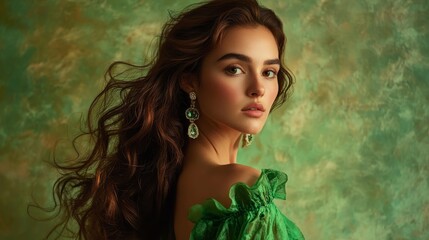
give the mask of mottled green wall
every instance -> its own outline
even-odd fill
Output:
[[[328,0],[260,0],[263,4],[273,8],[283,18],[288,38],[287,61],[297,78],[293,96],[286,105],[274,114],[251,148],[240,153],[241,162],[264,168],[277,168],[289,173],[288,201],[281,207],[302,229],[308,239],[429,239],[429,76],[429,28],[428,24],[429,4],[426,0],[370,0],[350,1]],[[68,140],[78,132],[80,116],[85,113],[91,100],[102,87],[104,71],[113,60],[121,60],[141,63],[148,52],[150,44],[168,15],[167,9],[179,10],[192,1],[181,1],[63,0],[28,1],[2,0],[0,7],[0,239],[41,239],[52,222],[40,223],[29,218],[25,210],[32,193],[38,201],[49,202],[49,190],[56,173],[43,162],[52,160],[52,150],[56,141],[61,140],[57,156],[72,156]]]

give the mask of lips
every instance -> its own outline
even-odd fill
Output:
[[[250,117],[257,118],[261,117],[264,114],[265,110],[262,104],[255,103],[251,103],[253,104],[248,105],[244,108],[242,110],[243,113]]]
[[[254,103],[247,105],[246,107],[241,110],[243,111],[258,111],[265,112],[265,110],[262,104]]]

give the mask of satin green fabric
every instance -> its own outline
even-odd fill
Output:
[[[270,169],[262,169],[261,174],[253,186],[250,187],[243,183],[237,183],[231,186],[229,194],[232,201],[230,208],[226,208],[216,200],[212,198],[207,200],[203,203],[192,206],[189,211],[188,219],[195,224],[190,236],[190,240],[211,239],[231,239],[235,240],[256,239],[303,240],[304,238],[298,227],[284,215],[282,214],[274,203],[273,199],[286,199],[285,185],[288,179],[287,175],[282,172]]]

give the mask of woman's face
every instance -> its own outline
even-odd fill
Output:
[[[196,89],[198,106],[201,116],[199,121],[207,121],[219,128],[233,129],[240,132],[256,134],[260,131],[265,123],[272,105],[278,93],[278,85],[277,74],[280,68],[276,41],[271,32],[265,27],[259,25],[255,26],[235,27],[226,30],[220,43],[208,55],[203,61],[199,80]]]

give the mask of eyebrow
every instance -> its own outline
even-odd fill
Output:
[[[217,60],[217,62],[229,59],[237,59],[241,61],[248,62],[248,63],[252,62],[250,57],[247,56],[242,54],[234,53],[229,53],[224,55]],[[280,65],[280,60],[278,59],[270,59],[264,61],[264,65],[272,65],[276,64]]]

